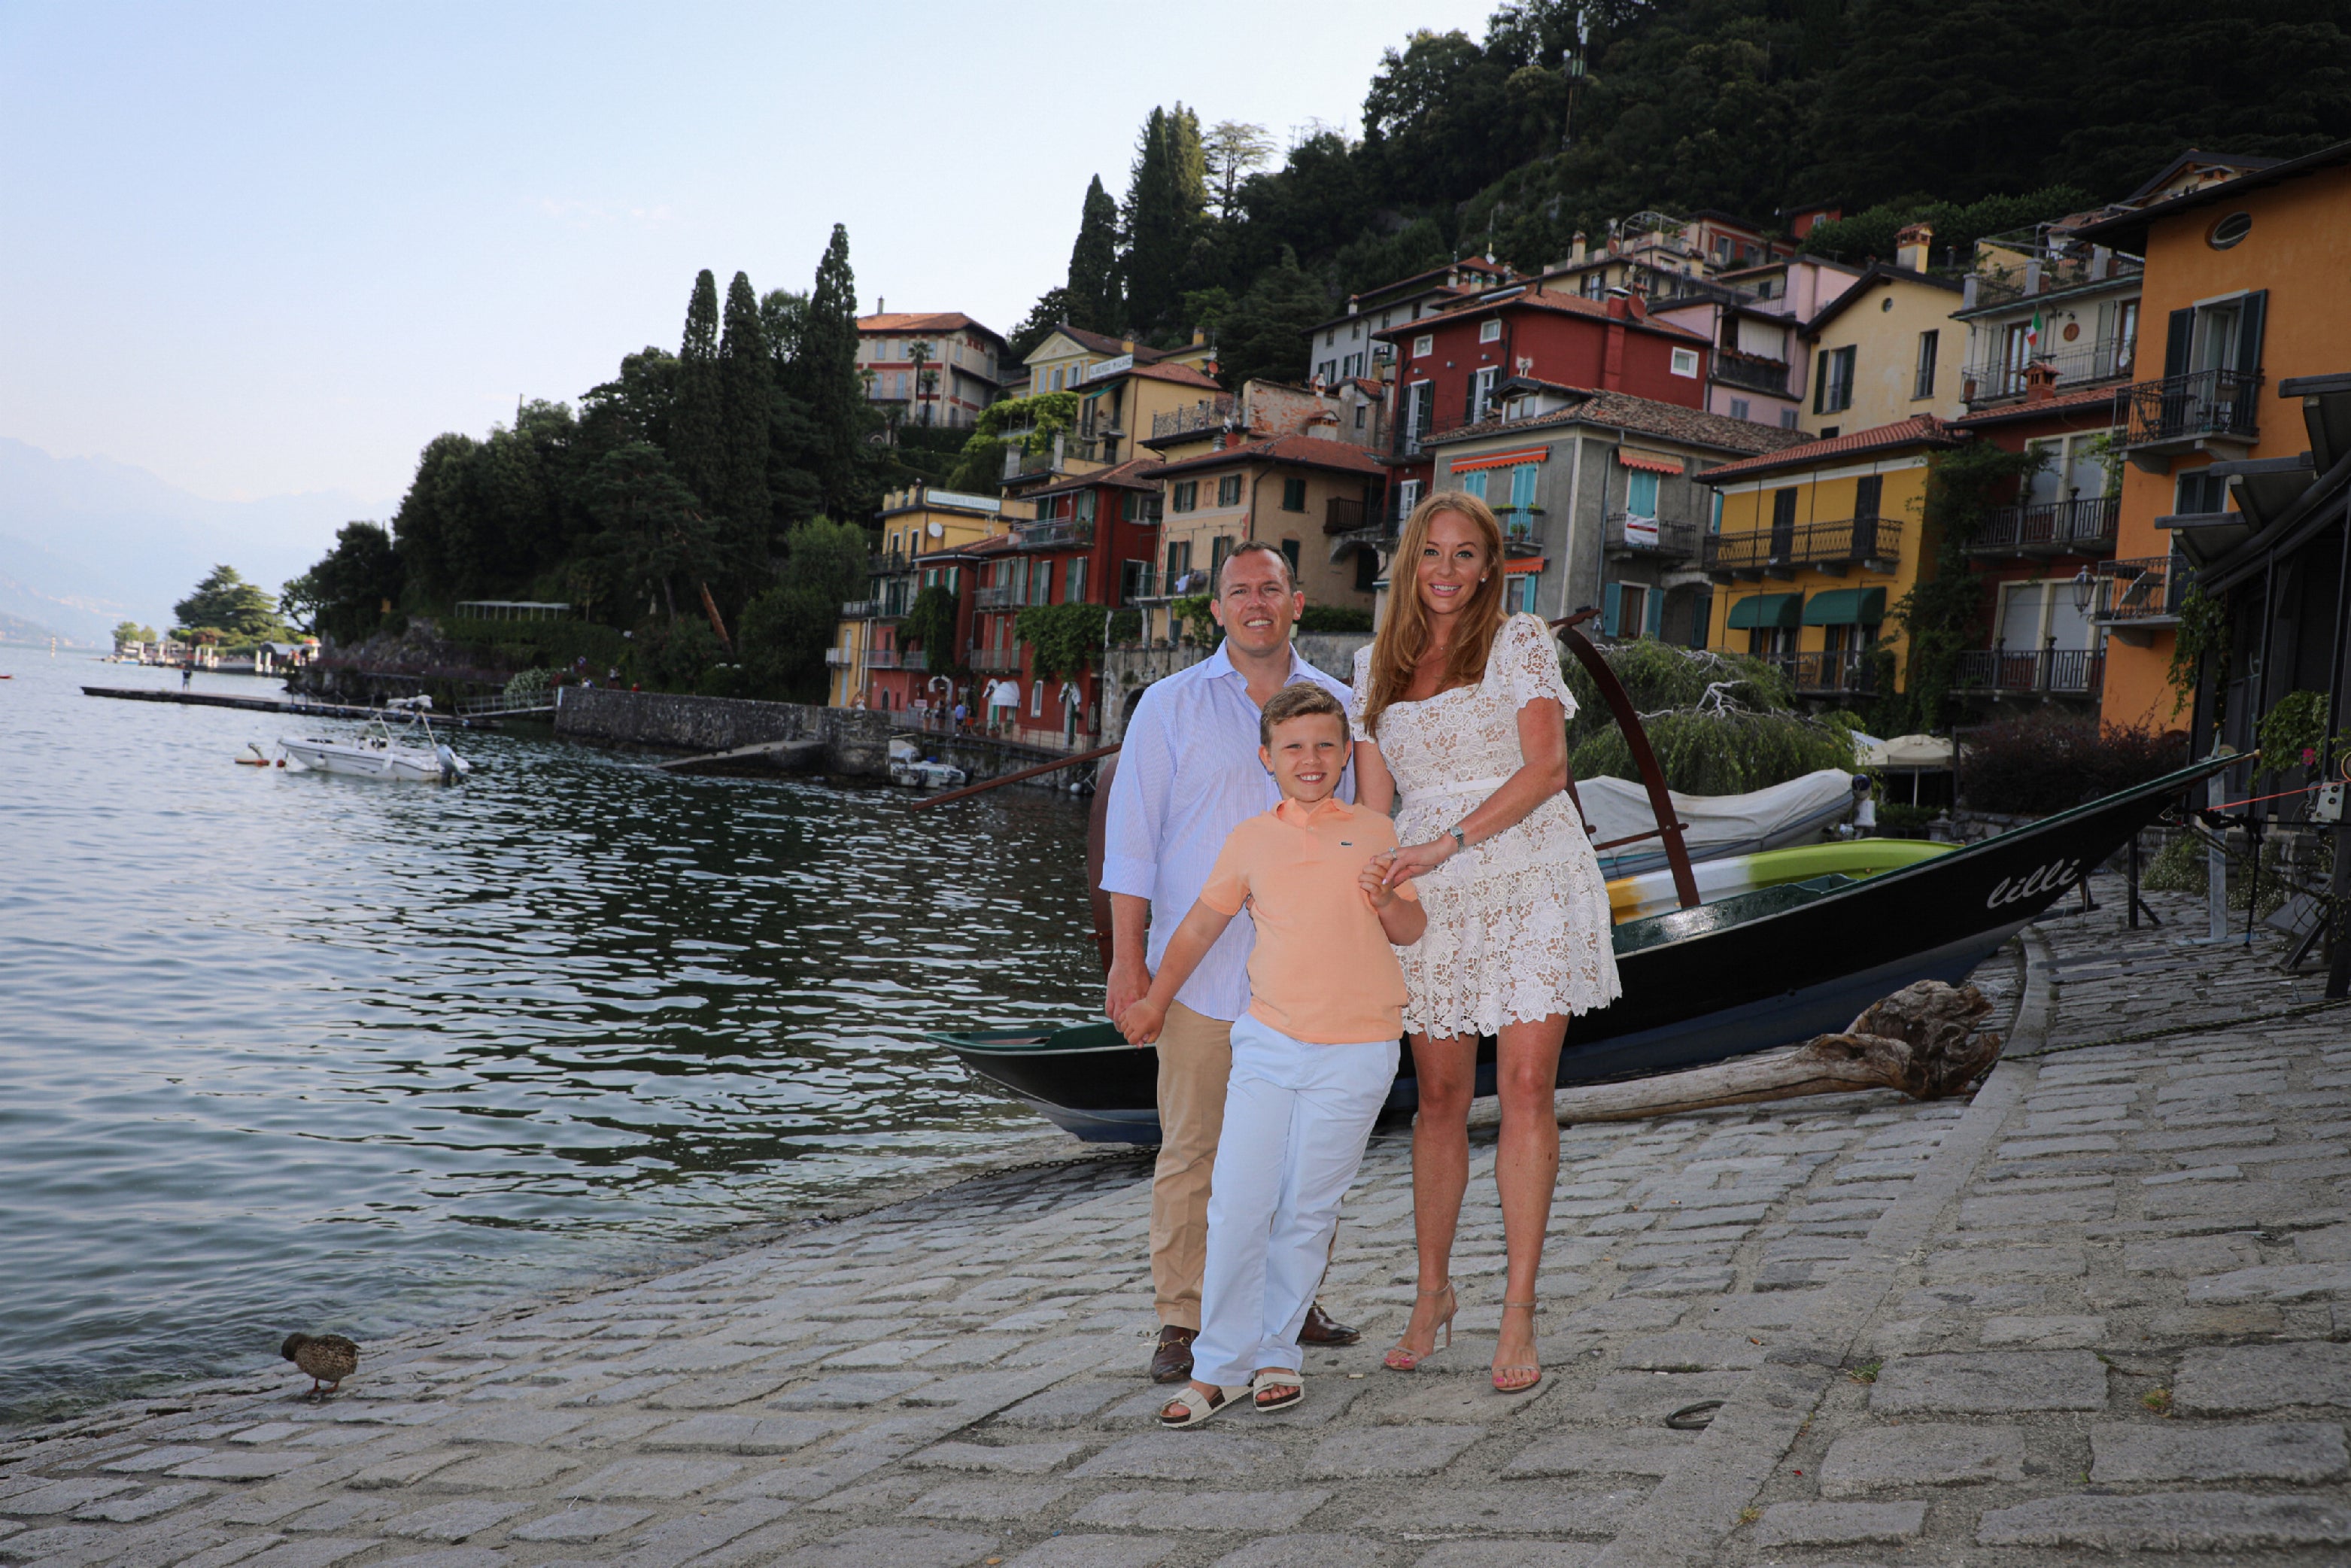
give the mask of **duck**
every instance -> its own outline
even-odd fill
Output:
[[[355,1373],[360,1348],[348,1337],[331,1333],[313,1335],[296,1332],[287,1337],[281,1347],[281,1357],[313,1377],[312,1396],[325,1395],[335,1393],[342,1380]]]

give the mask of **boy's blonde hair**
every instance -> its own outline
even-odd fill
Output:
[[[1331,693],[1313,682],[1299,681],[1285,686],[1268,701],[1261,711],[1259,732],[1261,747],[1270,747],[1273,727],[1299,717],[1315,715],[1328,716],[1338,719],[1343,740],[1349,737],[1349,726],[1343,706]]]

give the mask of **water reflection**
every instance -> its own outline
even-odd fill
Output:
[[[720,1225],[805,1213],[814,1204],[1040,1125],[971,1085],[922,1035],[932,1028],[1081,1018],[1099,991],[1083,924],[1081,809],[1025,791],[910,819],[899,793],[667,776],[630,757],[543,740],[468,736],[461,744],[476,770],[464,788],[404,787],[231,766],[233,751],[304,724],[268,716],[85,699],[74,685],[177,678],[0,649],[7,770],[1,777],[0,1035],[0,1249],[14,1275],[0,1311],[0,1411],[148,1375],[242,1364],[288,1327],[335,1326],[364,1336],[643,1257]]]

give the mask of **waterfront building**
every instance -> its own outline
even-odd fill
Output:
[[[2351,141],[2298,158],[2246,168],[2189,153],[2167,172],[2174,192],[2075,230],[2078,239],[2145,256],[2136,380],[2116,396],[2121,490],[2115,559],[2103,563],[2094,617],[2111,631],[2101,712],[2107,723],[2173,727],[2192,716],[2200,749],[2213,734],[2249,747],[2255,719],[2291,690],[2331,692],[2336,727],[2341,726],[2344,674],[2343,480],[2334,470],[2351,447],[2346,375],[2351,375],[2351,312],[2343,306],[2343,267],[2351,252]],[[2206,602],[2227,611],[2228,646],[2208,649],[2193,715],[2183,710],[2169,676],[2183,612],[2194,621]]]
[[[1352,296],[1344,314],[1313,325],[1307,332],[1306,355],[1300,375],[1328,389],[1359,378],[1378,384],[1392,379],[1395,363],[1394,344],[1377,340],[1378,331],[1421,319],[1453,302],[1510,284],[1515,276],[1510,267],[1489,258],[1463,258]]]
[[[1930,457],[1967,439],[1945,422],[1922,414],[1878,427],[1813,441],[1702,472],[1697,478],[1718,496],[1716,530],[1703,541],[1700,565],[1714,583],[1708,646],[1766,657],[1788,674],[1798,694],[1840,706],[1855,705],[1877,693],[1879,645],[1891,654],[1895,685],[1902,687],[1907,641],[1887,617],[1937,552],[1922,517],[1926,476]]]
[[[1931,225],[1917,224],[1899,231],[1896,262],[1871,265],[1806,321],[1802,333],[1812,360],[1809,393],[1798,423],[1817,437],[1833,438],[1849,431],[1873,430],[1917,416],[1949,420],[1966,412],[1954,350],[1959,333],[1949,318],[1963,302],[1964,286],[1959,279],[1927,271],[1933,236]]]
[[[903,620],[924,588],[940,586],[967,604],[968,594],[957,552],[967,546],[1008,534],[1012,524],[1029,516],[1027,505],[918,485],[885,495],[877,523],[880,548],[870,556],[867,595],[842,604],[834,643],[827,651],[829,706],[846,707],[861,700],[869,707],[899,711],[921,702],[937,706],[939,694],[931,688],[931,651],[903,644],[899,635]],[[959,611],[958,641],[967,632],[967,611]]]
[[[1864,269],[1802,254],[1719,273],[1711,278],[1682,277],[1649,302],[1653,317],[1707,337],[1716,347],[1709,359],[1703,407],[1709,413],[1790,430],[1798,429],[1809,382],[1809,356],[1802,328],[1858,277]]]
[[[858,319],[858,363],[870,400],[900,423],[967,427],[975,423],[980,411],[1002,396],[1008,347],[1002,337],[962,312],[889,312],[878,311]]]

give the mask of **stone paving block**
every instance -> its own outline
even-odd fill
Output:
[[[1427,1475],[1442,1469],[1487,1434],[1484,1427],[1416,1425],[1381,1427],[1337,1434],[1322,1439],[1307,1458],[1302,1473],[1309,1479],[1352,1479],[1364,1477]]]
[[[664,1375],[630,1378],[582,1390],[559,1402],[568,1406],[600,1407],[632,1404],[676,1383],[676,1377]]]
[[[256,1555],[219,1558],[220,1563],[235,1562],[242,1568],[322,1568],[380,1545],[379,1541],[339,1538],[321,1538],[275,1545]],[[197,1568],[193,1559],[183,1568]]]
[[[768,1348],[711,1339],[703,1339],[659,1345],[622,1364],[624,1370],[636,1373],[686,1373],[726,1370],[768,1355]]]
[[[1621,1288],[1622,1294],[1672,1298],[1717,1294],[1732,1289],[1738,1277],[1732,1269],[1695,1267],[1662,1269],[1627,1277]]]
[[[918,1498],[904,1511],[908,1516],[977,1521],[1028,1518],[1056,1504],[1073,1489],[1071,1483],[1004,1482],[998,1479],[952,1483],[935,1488]]]
[[[1060,1427],[1081,1423],[1129,1392],[1132,1385],[1094,1378],[1079,1378],[1048,1388],[1007,1408],[994,1418],[998,1424],[1031,1427]]]
[[[860,1408],[897,1397],[933,1381],[928,1373],[878,1371],[842,1374],[801,1385],[768,1402],[770,1408],[788,1411]]]
[[[878,1527],[852,1530],[803,1546],[777,1560],[777,1568],[963,1568],[987,1554],[996,1543],[993,1537],[971,1533],[917,1528]]]
[[[2000,1145],[1995,1157],[2001,1161],[2020,1161],[2087,1154],[2115,1153],[2119,1150],[2119,1140],[2114,1134],[2085,1134],[2081,1135],[2022,1139]]]
[[[2253,1267],[2260,1263],[2259,1250],[2246,1238],[2226,1235],[2129,1241],[2124,1248],[2123,1265],[2126,1272],[2172,1277],[2208,1275]]]
[[[651,1511],[603,1505],[569,1509],[516,1527],[508,1533],[511,1540],[565,1542],[592,1541],[621,1533],[652,1517]]]
[[[2038,1227],[2082,1223],[2107,1219],[2114,1217],[2116,1199],[2110,1191],[2092,1190],[2036,1193],[1962,1199],[1957,1226],[1962,1230],[1993,1230],[2025,1233]]]
[[[913,1455],[904,1462],[913,1467],[989,1471],[1011,1474],[1041,1474],[1055,1470],[1091,1446],[1075,1440],[995,1445],[954,1441],[940,1443]]]
[[[1927,1505],[1919,1500],[1885,1503],[1827,1502],[1782,1502],[1767,1507],[1753,1537],[1758,1546],[1832,1546],[1875,1542],[1905,1543],[1922,1531]]]
[[[821,1370],[831,1371],[881,1370],[903,1367],[946,1345],[948,1341],[935,1338],[885,1340],[840,1353],[820,1364]]]
[[[1733,1295],[1694,1310],[1687,1325],[1695,1330],[1729,1333],[1741,1335],[1761,1334],[1794,1326],[1821,1298],[1818,1292],[1775,1291],[1767,1293]]]
[[[1355,1521],[1357,1527],[1387,1531],[1466,1532],[1598,1537],[1611,1536],[1648,1496],[1649,1487],[1597,1490],[1570,1489],[1547,1480],[1484,1486],[1447,1486],[1395,1496]]]
[[[345,1484],[356,1489],[373,1489],[408,1486],[438,1469],[475,1456],[466,1449],[429,1449],[413,1454],[397,1455],[371,1463],[349,1478]]]
[[[288,1422],[267,1422],[231,1434],[228,1440],[233,1443],[249,1446],[257,1446],[300,1435],[308,1429],[305,1426]]]
[[[91,1477],[56,1480],[17,1493],[0,1501],[0,1513],[26,1517],[71,1513],[97,1501],[136,1490],[137,1481]]]
[[[2080,1495],[2043,1499],[1984,1514],[1975,1540],[1985,1546],[2073,1548],[2104,1552],[2163,1551],[2230,1552],[2351,1545],[2351,1508],[2323,1499],[2220,1492],[2191,1492],[2119,1496]]]
[[[460,1547],[437,1550],[378,1560],[378,1568],[500,1568],[506,1560],[499,1552],[483,1548]]]
[[[2103,1317],[2077,1315],[2020,1316],[1991,1316],[1983,1322],[1980,1337],[1985,1346],[2085,1347],[2096,1343],[2105,1331]]]
[[[1273,1444],[1261,1439],[1220,1433],[1161,1432],[1123,1438],[1071,1472],[1079,1479],[1142,1479],[1189,1480],[1262,1479],[1264,1471],[1280,1460],[1280,1450]]]
[[[1505,1479],[1578,1474],[1666,1476],[1687,1458],[1698,1435],[1647,1426],[1609,1429],[1563,1432],[1544,1437],[1520,1452],[1501,1469]]]
[[[215,1452],[176,1467],[168,1473],[176,1478],[245,1480],[272,1479],[321,1461],[319,1454],[310,1451],[256,1452]]]
[[[1326,1533],[1301,1533],[1263,1537],[1215,1560],[1214,1568],[1370,1568],[1387,1560],[1382,1543],[1361,1536]]]
[[[2185,1425],[2136,1423],[2093,1427],[2091,1479],[2101,1484],[2257,1479],[2311,1484],[2341,1477],[2349,1464],[2342,1426],[2331,1423]]]
[[[720,1409],[771,1396],[790,1381],[785,1374],[778,1373],[709,1379],[691,1379],[671,1384],[652,1395],[644,1403],[654,1409]]]
[[[2198,1345],[2239,1343],[2280,1337],[2283,1331],[2283,1313],[2278,1306],[2268,1304],[2249,1304],[2236,1306],[2184,1308],[2158,1312],[2148,1320],[2144,1333],[2151,1343]]]
[[[469,1499],[439,1504],[402,1516],[381,1526],[386,1534],[454,1542],[461,1541],[528,1511],[527,1503]]]
[[[565,1488],[558,1496],[592,1500],[676,1500],[713,1487],[739,1472],[743,1467],[731,1462],[650,1458],[635,1458],[623,1460]]]
[[[1180,1542],[1174,1540],[1089,1534],[1063,1534],[1050,1539],[1008,1560],[1004,1568],[1151,1568],[1177,1549]]]
[[[2143,1212],[2151,1219],[2189,1218],[2255,1220],[2290,1217],[2307,1208],[2307,1201],[2300,1190],[2291,1184],[2244,1181],[2230,1183],[2185,1184],[2175,1187],[2149,1190],[2142,1200]]]
[[[1743,1333],[1689,1332],[1646,1336],[1630,1341],[1618,1354],[1617,1365],[1624,1369],[1676,1372],[1750,1369],[1761,1364],[1765,1348],[1755,1336]]]
[[[420,1483],[423,1489],[432,1490],[517,1490],[540,1487],[580,1468],[585,1461],[578,1457],[544,1449],[515,1448],[482,1454],[434,1472]]]
[[[1599,1548],[1569,1542],[1541,1542],[1457,1541],[1437,1544],[1418,1558],[1412,1568],[1587,1568],[1597,1558]]]
[[[1262,1529],[1278,1522],[1301,1521],[1329,1501],[1332,1493],[1317,1490],[1233,1491],[1187,1490],[1183,1491],[1117,1491],[1094,1498],[1076,1511],[1071,1522],[1092,1527],[1169,1531],[1244,1531]]]
[[[201,1445],[165,1445],[143,1449],[101,1464],[99,1468],[112,1473],[136,1474],[164,1470],[182,1463],[204,1457],[214,1451]],[[5,1490],[0,1490],[0,1498],[6,1495]]]
[[[1920,1423],[1871,1427],[1843,1434],[1833,1442],[1819,1469],[1820,1491],[1825,1499],[1848,1499],[1887,1490],[1911,1490],[1923,1486],[1949,1486],[2022,1481],[2024,1448],[2022,1428]]]
[[[2006,1282],[2019,1280],[2078,1278],[2086,1271],[2085,1255],[2078,1243],[2053,1246],[1948,1249],[1931,1253],[1924,1262],[1927,1283]]]
[[[409,1500],[366,1494],[335,1496],[279,1521],[277,1527],[292,1533],[326,1534],[345,1531],[354,1526],[372,1524],[394,1516],[413,1505]]]
[[[2174,1408],[2184,1414],[2216,1415],[2252,1413],[2293,1406],[2351,1406],[2351,1345],[2325,1342],[2191,1349],[2183,1354],[2173,1385]]]
[[[1990,1353],[1907,1356],[1889,1361],[1879,1372],[1870,1392],[1870,1408],[1884,1415],[1919,1412],[1995,1413],[2039,1410],[2104,1410],[2107,1399],[2106,1368],[2087,1352],[1993,1352]]]
[[[1630,1424],[1658,1425],[1672,1412],[1702,1401],[1729,1399],[1741,1386],[1741,1374],[1715,1372],[1696,1374],[1614,1373],[1602,1375],[1588,1391],[1562,1391],[1547,1407],[1569,1419],[1614,1427]]]
[[[134,1497],[114,1497],[75,1511],[73,1517],[78,1521],[131,1523],[156,1518],[212,1495],[212,1489],[198,1483],[158,1486]]]
[[[2294,1238],[2294,1246],[2298,1260],[2310,1263],[2351,1261],[2351,1225],[2335,1225],[2300,1233]]]
[[[2293,1301],[2351,1296],[2351,1262],[2304,1263],[2250,1268],[2192,1281],[2187,1288],[2184,1298],[2190,1305],[2239,1303],[2252,1301]]]
[[[713,1413],[694,1416],[663,1427],[640,1440],[640,1446],[650,1450],[719,1452],[755,1455],[790,1453],[841,1429],[838,1420],[802,1416],[764,1416]]]

